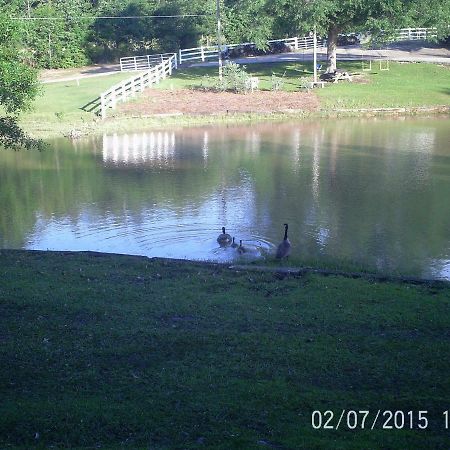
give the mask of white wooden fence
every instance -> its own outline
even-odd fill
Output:
[[[437,34],[436,28],[405,28],[397,30],[396,39],[400,41],[407,40],[424,40],[436,38]]]
[[[205,61],[218,58],[218,46],[202,46],[193,48],[181,49],[178,51],[176,65],[188,62],[205,62]],[[121,71],[134,71],[147,69],[173,55],[173,53],[167,54],[146,55],[122,58],[120,60],[120,65]],[[268,41],[268,45],[276,43],[284,43],[288,49],[293,51],[311,49],[313,46],[313,38],[308,36],[296,37]],[[229,50],[237,48],[243,48],[250,45],[255,45],[254,43],[249,42],[237,44],[227,44],[222,46],[222,50]],[[327,42],[318,38],[318,46],[323,47]]]
[[[120,59],[120,67],[121,71],[135,71],[148,69],[173,56],[173,53],[165,53],[163,54],[138,56],[130,57],[125,57]],[[182,64],[188,62],[204,62],[218,57],[218,46],[202,46],[193,48],[183,49],[179,50],[176,58],[175,65]],[[398,30],[395,39],[400,41],[405,40],[421,40],[432,39],[436,37],[436,28],[404,28]],[[311,49],[313,46],[313,38],[309,36],[281,39],[269,40],[268,45],[276,43],[284,43],[288,49],[294,51]],[[228,44],[221,46],[225,51],[256,44],[248,42],[237,44]],[[322,47],[326,46],[326,40],[318,39],[317,42],[318,47]]]
[[[125,80],[115,85],[100,95],[100,112],[102,119],[106,118],[108,108],[114,109],[118,102],[124,102],[128,99],[135,96],[146,88],[158,83],[172,73],[172,72],[176,67],[176,54],[172,54],[172,56],[140,74]]]
[[[203,62],[209,59],[213,59],[218,57],[218,46],[210,46],[208,47],[200,47],[185,49],[180,49],[178,53],[178,60],[180,64],[187,62],[201,61]],[[284,43],[287,49],[293,51],[309,49],[313,47],[313,38],[308,36],[296,37],[268,41],[268,45],[276,43]],[[255,45],[254,43],[248,42],[247,43],[233,44],[227,44],[222,46],[222,50],[230,50],[238,48],[243,48],[246,46]],[[325,41],[318,38],[317,44],[320,48],[324,45]]]
[[[140,56],[126,57],[120,58],[120,71],[137,71],[149,69],[163,62],[168,59],[174,55],[174,53],[163,53],[165,54],[148,55]],[[177,54],[175,54],[175,69],[177,66]]]

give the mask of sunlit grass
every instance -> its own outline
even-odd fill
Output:
[[[388,70],[380,70],[379,62],[373,61],[371,72],[363,71],[362,61],[354,62],[339,62],[339,68],[358,75],[354,76],[355,82],[326,83],[325,89],[317,89],[313,91],[321,98],[321,107],[326,110],[336,108],[370,108],[448,105],[450,100],[450,68],[441,65],[422,63],[404,63],[390,62]],[[301,90],[301,78],[312,78],[313,68],[312,63],[274,63],[272,64],[246,64],[246,71],[253,76],[260,77],[260,90],[271,90],[271,74],[284,78],[283,90],[295,92]],[[198,88],[202,85],[202,79],[206,74],[211,78],[217,77],[217,67],[195,67],[175,72],[171,78],[163,81],[157,89]],[[381,68],[387,67],[383,61]]]
[[[81,78],[77,81],[75,80],[50,83],[41,85],[40,93],[32,106],[31,110],[23,115],[22,120],[27,121],[47,120],[56,122],[67,119],[81,118],[88,119],[92,118],[92,114],[81,110],[85,105],[99,97],[100,93],[117,83],[125,79],[130,78],[130,73],[119,73],[112,75],[85,78]]]
[[[448,105],[450,101],[450,67],[423,63],[414,63],[404,64],[391,62],[388,71],[380,70],[379,64],[374,62],[372,66],[373,70],[369,72],[361,72],[368,78],[366,83],[355,83],[341,82],[337,84],[327,85],[326,89],[316,91],[320,97],[322,108],[326,109],[339,108],[361,108],[406,107],[444,105]],[[342,64],[343,68],[347,68],[351,71],[362,71],[357,63]]]
[[[337,84],[327,83],[324,89],[317,89],[313,91],[320,99],[321,110],[318,115],[344,109],[410,107],[423,106],[448,105],[450,98],[450,68],[438,65],[422,63],[403,64],[391,62],[389,71],[381,71],[377,62],[372,63],[372,72],[363,72],[361,61],[356,62],[341,62],[338,67],[356,74],[354,83],[342,82]],[[109,76],[81,79],[78,86],[77,81],[61,82],[42,85],[42,95],[35,100],[33,110],[22,115],[21,122],[25,128],[38,136],[52,136],[66,132],[75,127],[83,127],[89,132],[100,132],[112,128],[125,130],[130,126],[136,128],[142,120],[130,121],[124,118],[110,120],[106,123],[99,124],[97,116],[82,109],[87,104],[98,97],[100,93],[120,81],[134,75],[130,73],[121,73]],[[250,75],[260,77],[260,90],[270,90],[272,73],[283,79],[283,90],[297,92],[301,90],[302,79],[312,77],[312,63],[247,64],[246,68]],[[217,67],[179,68],[172,76],[162,81],[155,89],[199,89],[204,83],[207,74],[210,86],[217,75]],[[238,120],[242,120],[237,115],[233,117],[189,117],[146,119],[141,126],[152,126],[176,124],[185,125]],[[139,106],[139,97],[133,101]],[[258,117],[253,115],[251,121]]]

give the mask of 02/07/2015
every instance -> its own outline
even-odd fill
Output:
[[[397,411],[385,410],[379,410],[375,411],[365,410],[346,410],[344,409],[335,414],[332,410],[321,411],[319,410],[313,410],[311,417],[311,424],[314,429],[337,430],[340,428],[346,428],[351,430],[358,429],[373,429],[377,428],[386,430],[395,429],[399,430],[404,429],[417,429],[426,430],[429,425],[428,410],[409,411],[395,410]],[[449,429],[449,411],[443,411],[443,428]]]

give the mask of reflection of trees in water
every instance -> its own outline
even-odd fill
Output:
[[[444,146],[448,139],[446,127],[438,121],[343,120],[332,122],[304,122],[293,124],[266,123],[253,126],[230,126],[109,135],[72,145],[66,141],[54,142],[54,149],[41,153],[3,152],[0,157],[0,207],[7,213],[0,215],[0,232],[4,246],[20,247],[35,225],[36,217],[63,217],[76,224],[82,213],[88,209],[97,217],[115,215],[119,221],[126,218],[138,226],[153,208],[164,206],[181,210],[203,211],[202,207],[208,203],[210,212],[217,215],[217,221],[228,224],[239,223],[274,242],[278,242],[284,221],[291,223],[291,239],[305,258],[337,258],[364,261],[369,257],[374,265],[393,268],[398,257],[412,264],[430,257],[438,258],[449,244],[450,215],[449,206],[449,156]]]

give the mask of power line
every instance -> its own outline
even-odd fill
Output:
[[[178,15],[149,15],[127,16],[86,16],[74,17],[70,16],[64,17],[10,17],[11,20],[60,20],[75,19],[79,20],[86,19],[116,20],[125,19],[130,19],[153,18],[176,18],[195,17],[199,17],[212,16],[212,14],[182,14]]]

